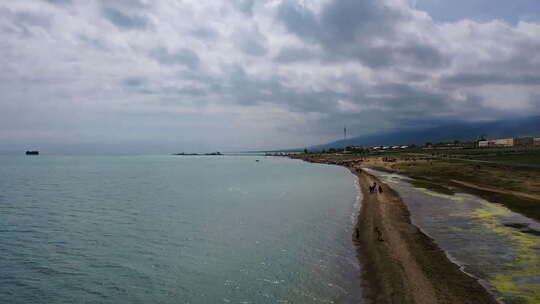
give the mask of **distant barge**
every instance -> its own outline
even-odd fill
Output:
[[[209,156],[218,156],[223,155],[222,153],[218,152],[206,153],[202,154],[196,153],[185,153],[181,152],[183,153],[174,153],[171,155],[180,156],[202,156],[200,155]]]
[[[39,155],[39,151],[26,151],[26,155]]]

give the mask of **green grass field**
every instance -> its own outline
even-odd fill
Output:
[[[358,154],[306,154],[295,156],[297,158],[322,162],[346,160],[378,160],[374,162],[369,161],[362,164],[376,169],[396,172],[406,175],[415,179],[414,184],[419,187],[428,188],[435,191],[450,194],[457,190],[477,195],[491,201],[503,204],[514,211],[540,221],[540,200],[531,199],[515,196],[509,191],[515,191],[540,196],[540,147],[511,148],[454,150],[426,150],[383,152]],[[489,186],[509,193],[499,193],[471,188],[452,182],[452,180],[460,181],[482,186]],[[398,160],[395,162],[383,162],[384,158]]]

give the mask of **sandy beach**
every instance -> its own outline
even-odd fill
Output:
[[[366,303],[463,303],[498,303],[481,285],[477,280],[462,272],[458,266],[450,261],[444,252],[432,240],[411,223],[408,210],[396,192],[375,177],[363,171],[352,169],[353,173],[358,175],[364,198],[353,238],[357,245],[359,258],[363,266],[363,275]],[[369,193],[368,186],[374,183],[383,187],[383,193]]]
[[[445,252],[429,237],[411,223],[409,210],[397,192],[376,177],[364,171],[353,162],[321,162],[344,166],[357,176],[363,196],[362,206],[352,237],[357,249],[357,255],[362,266],[362,276],[364,296],[364,303],[386,304],[409,303],[427,304],[444,303],[469,304],[499,303],[478,281],[461,270],[459,266],[450,261]],[[375,183],[383,189],[382,193],[370,193],[369,186]],[[320,162],[312,158],[305,161]]]

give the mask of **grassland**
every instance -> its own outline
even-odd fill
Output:
[[[361,166],[400,173],[414,178],[417,186],[445,193],[450,193],[458,191],[474,194],[491,201],[503,204],[512,210],[534,219],[540,222],[540,148],[536,147],[528,148],[465,149],[461,150],[417,150],[401,152],[397,152],[350,154],[303,154],[295,157],[316,162],[331,163],[345,163],[350,166]]]

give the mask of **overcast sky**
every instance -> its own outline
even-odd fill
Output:
[[[18,0],[0,2],[0,152],[35,148],[52,151],[130,152],[223,151],[301,147],[340,139],[345,123],[353,135],[363,135],[403,128],[423,127],[454,120],[478,121],[540,115],[540,0],[320,0],[207,0],[160,1],[128,0]]]

